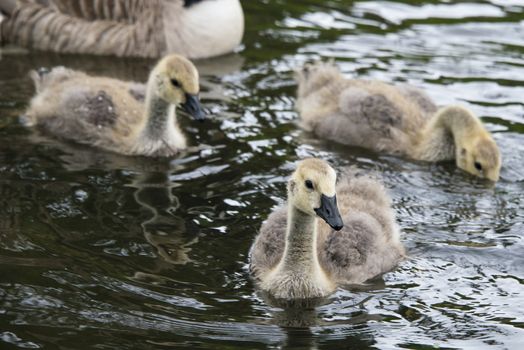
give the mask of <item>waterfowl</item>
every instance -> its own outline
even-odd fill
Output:
[[[396,86],[378,81],[346,79],[333,63],[320,63],[308,64],[296,74],[298,89],[296,107],[300,114],[303,127],[321,137],[344,144],[364,147],[375,151],[404,156],[414,159],[426,161],[439,161],[454,160],[459,168],[478,177],[494,181],[499,179],[501,160],[498,148],[493,138],[476,116],[463,106],[450,106],[439,109],[424,92],[408,85]]]
[[[250,270],[260,288],[274,298],[288,300],[319,298],[329,295],[340,285],[349,284],[359,284],[390,270],[404,257],[404,249],[399,239],[399,232],[391,205],[391,201],[382,184],[378,181],[366,176],[344,175],[336,186],[336,171],[324,161],[317,159],[306,159],[299,163],[288,183],[287,190],[288,204],[274,211],[263,224],[250,250]]]
[[[204,118],[199,99],[199,75],[197,69],[189,60],[177,55],[170,55],[161,60],[151,72],[146,86],[133,82],[127,82],[105,77],[93,77],[81,72],[61,67],[56,67],[49,71],[44,70],[32,71],[30,74],[34,81],[37,92],[23,118],[26,125],[33,126],[56,137],[127,155],[160,156],[171,156],[186,148],[186,139],[177,124],[175,106],[181,106],[195,118],[200,120]]]
[[[0,11],[7,15],[0,28],[2,42],[9,43],[32,49],[58,52],[158,58],[171,53],[176,53],[189,58],[205,58],[225,54],[234,50],[241,42],[244,30],[244,16],[239,0],[119,0],[111,1],[89,0],[0,0]]]

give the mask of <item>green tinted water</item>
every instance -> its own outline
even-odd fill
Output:
[[[33,53],[4,48],[0,62],[0,348],[92,349],[259,349],[432,348],[479,348],[491,346],[514,349],[524,347],[524,173],[524,2],[519,0],[462,1],[274,1],[244,1],[247,26],[243,48],[235,55],[196,63],[202,74],[203,102],[213,116],[204,125],[182,117],[190,141],[211,146],[168,161],[124,157],[46,139],[19,126],[17,120],[34,92],[26,71],[42,66],[65,65],[97,74],[144,81],[154,61]],[[257,294],[247,272],[247,252],[261,222],[285,197],[285,182],[297,159],[308,156],[322,157],[336,166],[350,165],[381,172],[391,193],[410,258],[380,281],[358,289],[340,290],[316,310],[287,311],[269,307]],[[463,103],[482,116],[501,148],[503,159],[502,180],[493,188],[464,174],[450,164],[417,163],[318,140],[298,129],[293,105],[295,90],[292,69],[318,57],[334,57],[347,76],[409,82],[425,89],[440,104]]]

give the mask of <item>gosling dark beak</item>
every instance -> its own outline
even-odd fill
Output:
[[[321,203],[320,208],[314,209],[316,213],[320,218],[324,219],[327,224],[331,226],[334,230],[338,231],[342,229],[344,225],[337,206],[337,202],[336,195],[332,197],[329,197],[323,194],[321,196]]]
[[[183,109],[197,120],[201,121],[205,120],[205,115],[202,109],[198,95],[191,95],[186,93],[185,98],[186,96],[186,102],[181,105]]]

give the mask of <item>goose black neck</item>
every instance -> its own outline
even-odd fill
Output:
[[[184,0],[184,7],[190,7],[196,4],[200,3],[206,0]]]

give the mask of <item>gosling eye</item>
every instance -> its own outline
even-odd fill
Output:
[[[176,87],[178,88],[182,87],[181,86],[180,82],[176,79],[171,79],[171,84]]]
[[[308,189],[312,190],[314,188],[313,184],[311,180],[307,180],[305,181],[305,185]]]
[[[302,69],[302,71],[306,77],[309,75],[310,71],[310,67],[307,65],[305,65]]]
[[[474,163],[475,168],[479,171],[482,171],[483,168],[481,163],[477,162]]]

